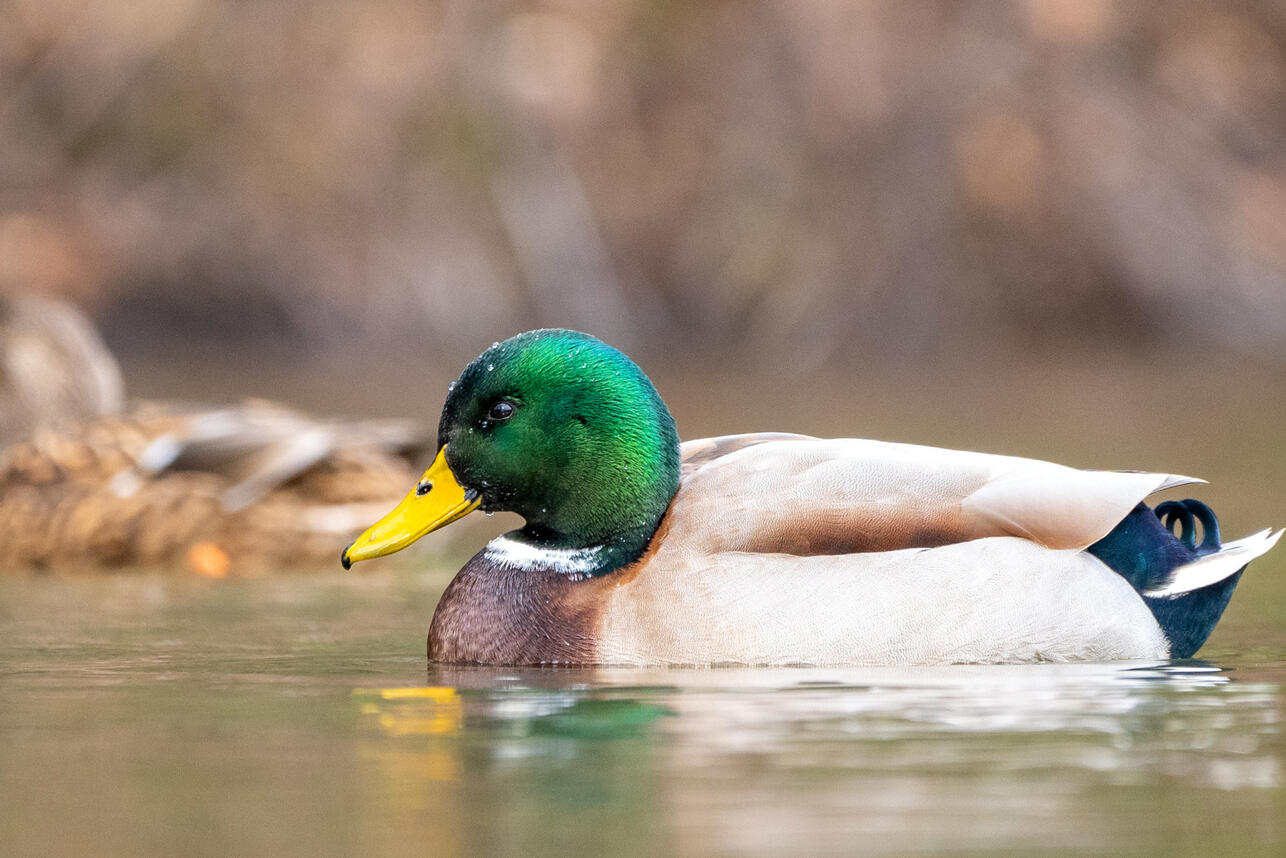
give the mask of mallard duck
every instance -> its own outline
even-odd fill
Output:
[[[625,355],[596,338],[568,330],[539,330],[494,344],[466,367],[448,393],[440,419],[437,457],[405,499],[343,551],[343,566],[394,552],[477,509],[519,513],[526,525],[491,541],[456,574],[436,607],[427,638],[431,661],[487,664],[784,665],[977,663],[1185,658],[1200,648],[1224,609],[1245,565],[1277,543],[1280,529],[1221,545],[1216,517],[1193,499],[1146,507],[1148,495],[1200,480],[1164,474],[1080,470],[1023,458],[857,439],[824,439],[771,432],[679,442],[674,421],[647,375]]]

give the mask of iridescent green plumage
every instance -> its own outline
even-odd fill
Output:
[[[673,419],[646,374],[623,354],[588,334],[553,329],[528,332],[493,345],[467,366],[449,392],[440,420],[439,445],[447,448],[447,459],[461,484],[480,492],[483,509],[514,511],[526,519],[526,526],[512,537],[540,546],[555,548],[603,548],[595,574],[632,562],[644,551],[679,484],[678,438]],[[513,403],[513,413],[501,422],[490,418],[491,407],[502,401]]]

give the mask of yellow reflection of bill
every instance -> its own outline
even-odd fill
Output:
[[[441,686],[401,687],[375,689],[354,689],[353,696],[375,698],[362,703],[360,710],[364,715],[375,716],[382,732],[394,737],[423,735],[436,736],[454,735],[459,732],[462,721],[462,704],[455,688]]]

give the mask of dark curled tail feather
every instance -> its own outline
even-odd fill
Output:
[[[1218,551],[1221,546],[1220,530],[1216,516],[1206,504],[1191,499],[1180,501],[1167,501],[1157,505],[1154,510],[1155,516],[1162,521],[1166,529],[1173,532],[1175,523],[1180,524],[1179,539],[1195,556],[1200,556]],[[1196,544],[1196,531],[1194,520],[1200,522],[1203,532],[1201,544]]]
[[[1223,613],[1245,567],[1222,579],[1190,591],[1173,595],[1151,596],[1146,594],[1167,584],[1179,567],[1205,556],[1218,553],[1222,547],[1218,520],[1208,506],[1196,500],[1166,501],[1153,510],[1140,503],[1107,536],[1086,549],[1127,580],[1141,594],[1170,643],[1172,658],[1189,658],[1203,645]],[[1201,541],[1197,542],[1197,523],[1201,529]]]

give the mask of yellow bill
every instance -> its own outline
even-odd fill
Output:
[[[355,562],[390,554],[403,549],[423,536],[460,518],[477,508],[480,503],[477,493],[460,486],[446,460],[444,446],[417,485],[393,510],[369,528],[344,550],[341,561],[346,570]]]

